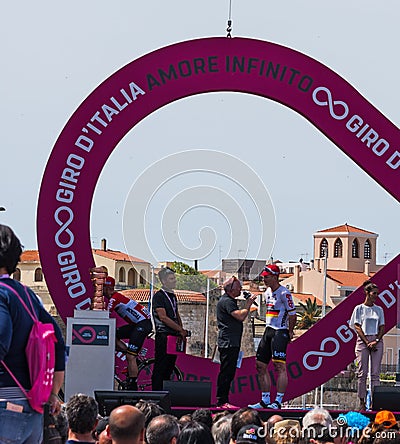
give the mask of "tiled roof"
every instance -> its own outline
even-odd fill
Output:
[[[183,290],[173,290],[177,298],[178,302],[206,302],[206,297],[201,293],[191,291]],[[148,302],[150,297],[150,289],[131,289],[129,290],[124,290],[119,292],[130,298],[139,302]]]
[[[362,285],[364,281],[368,279],[376,273],[370,273],[370,276],[368,276],[362,272],[343,271],[333,270],[327,270],[327,276],[332,279],[344,286],[354,287],[358,287]]]
[[[93,253],[106,258],[117,261],[135,262],[148,263],[148,262],[136,257],[131,256],[127,254],[116,250],[112,250],[108,249],[107,250],[97,249],[93,249],[92,251]]]
[[[280,273],[279,278],[279,280],[282,280],[293,276],[293,273]]]
[[[370,234],[377,234],[366,230],[349,225],[347,223],[345,224],[319,231],[317,233],[339,232],[346,232]]]
[[[20,262],[36,262],[40,263],[40,259],[38,250],[25,250],[27,251],[23,251],[21,255]]]
[[[200,273],[210,278],[218,278],[222,277],[225,273],[221,270],[199,270]]]
[[[317,305],[322,306],[323,302],[318,298],[317,298],[312,294],[299,293],[291,292],[295,302],[298,301],[299,301],[305,304],[308,298],[309,300],[309,298],[313,301],[315,297]]]

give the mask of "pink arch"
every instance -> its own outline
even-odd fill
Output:
[[[340,76],[314,59],[291,49],[273,43],[243,38],[206,38],[179,43],[157,50],[130,63],[108,78],[88,96],[67,122],[56,143],[47,164],[40,190],[37,218],[38,241],[42,266],[51,295],[62,317],[72,316],[74,307],[86,309],[91,295],[91,285],[87,271],[93,264],[90,240],[90,211],[94,190],[101,171],[108,157],[121,139],[139,122],[154,111],[171,102],[192,95],[216,91],[231,91],[255,94],[281,103],[300,113],[321,131],[392,195],[399,201],[398,177],[400,168],[399,130]],[[340,371],[352,359],[353,341],[343,329],[343,319],[347,319],[352,308],[362,297],[357,291],[351,298],[335,310],[336,318],[328,316],[290,347],[293,369],[287,397],[291,398],[309,390]],[[394,292],[388,286],[397,280],[398,256],[375,277],[381,288]],[[388,328],[396,323],[395,305],[385,306]],[[339,328],[340,359],[328,356],[336,347],[336,341],[323,341],[327,338],[337,338]],[[254,361],[246,359],[241,372],[254,372]],[[214,378],[216,370],[205,361],[202,369]],[[193,361],[188,358],[180,365],[192,367]],[[315,351],[308,355],[310,362],[302,362],[306,353]],[[322,364],[312,371],[306,367],[317,367],[319,356]],[[317,354],[322,347],[325,351],[322,357]],[[240,393],[236,393],[237,403],[242,399]],[[256,387],[246,394],[258,392]]]

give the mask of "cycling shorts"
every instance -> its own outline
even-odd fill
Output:
[[[129,339],[128,347],[126,352],[132,355],[137,356],[147,336],[151,333],[152,329],[152,324],[150,319],[146,319],[141,321],[136,324],[128,324],[118,328],[117,327],[116,334],[117,339]]]
[[[287,346],[290,341],[290,338],[288,329],[274,329],[270,327],[266,327],[262,338],[259,344],[256,355],[256,360],[268,364],[272,358],[272,362],[286,362],[286,352]]]

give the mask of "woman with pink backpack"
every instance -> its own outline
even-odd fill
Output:
[[[41,443],[43,428],[43,402],[49,402],[52,413],[59,413],[60,404],[57,394],[64,380],[65,358],[65,346],[60,329],[52,317],[45,309],[40,300],[33,291],[11,278],[19,261],[22,250],[20,241],[9,227],[0,224],[0,442],[34,444]]]

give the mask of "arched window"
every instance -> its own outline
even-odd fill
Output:
[[[369,240],[367,239],[364,244],[364,259],[371,259],[371,244]]]
[[[125,282],[125,277],[126,275],[125,270],[122,266],[119,270],[118,277],[118,281],[121,282]]]
[[[34,281],[37,282],[42,282],[43,280],[43,275],[42,270],[41,268],[37,268],[36,270],[35,268]]]
[[[141,285],[145,285],[146,283],[146,274],[145,270],[142,269],[140,272],[140,283]]]
[[[16,268],[16,269],[12,276],[14,280],[19,281],[21,280],[21,270],[18,268]]]
[[[128,286],[135,287],[137,286],[137,273],[135,269],[134,268],[130,268],[128,272]]]
[[[359,258],[359,243],[357,239],[354,239],[352,243],[352,258]]]
[[[321,240],[320,247],[320,258],[321,258],[325,257],[325,253],[326,255],[328,251],[328,243],[326,239],[325,238]]]
[[[342,242],[340,238],[337,238],[334,244],[334,257],[338,258],[342,257],[343,253],[343,246]]]

